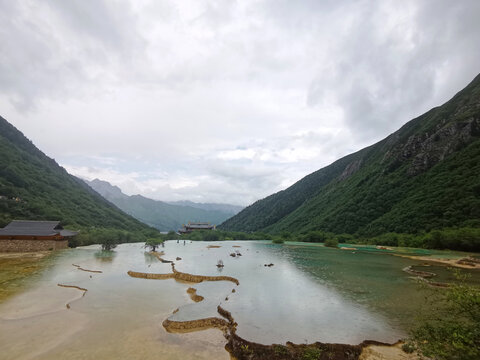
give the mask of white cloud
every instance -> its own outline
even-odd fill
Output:
[[[307,1],[295,2],[283,0],[243,1],[152,1],[50,0],[42,2],[0,0],[0,43],[0,104],[3,116],[31,138],[37,146],[73,173],[87,178],[98,177],[119,186],[128,194],[140,193],[157,199],[172,200],[186,199],[246,204],[282,188],[338,158],[384,137],[415,116],[447,100],[477,74],[480,61],[480,2],[472,0],[460,1]]]

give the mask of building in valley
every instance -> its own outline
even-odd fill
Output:
[[[59,221],[34,221],[14,220],[5,227],[0,229],[0,252],[26,252],[52,250],[63,249],[68,247],[68,239],[78,234],[77,232],[66,230],[61,226]]]
[[[215,230],[216,226],[207,222],[188,222],[188,224],[184,224],[180,230],[179,229],[179,233],[183,234],[186,233],[191,233],[192,231],[205,230]]]

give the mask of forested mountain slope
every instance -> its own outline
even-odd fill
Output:
[[[150,233],[155,230],[119,210],[116,206],[108,202],[81,180],[69,174],[52,159],[47,156],[42,152],[18,130],[0,116],[0,228],[14,219],[45,220],[60,220],[63,226],[67,226],[74,229],[79,228],[99,228],[123,230],[139,233]]]
[[[179,201],[168,201],[167,203],[169,204],[183,206],[188,206],[201,209],[207,210],[211,210],[223,212],[230,215],[229,217],[235,215],[239,212],[244,208],[243,206],[221,203],[198,203],[187,200],[181,200]]]
[[[256,202],[222,224],[221,229],[237,231],[302,232],[314,230],[370,236],[389,232],[414,233],[419,231],[460,226],[480,227],[480,76],[477,76],[468,86],[443,105],[435,108],[409,122],[397,131],[378,143],[347,156],[307,176],[288,188]]]
[[[233,213],[215,209],[210,210],[192,206],[172,204],[147,198],[140,195],[129,196],[123,193],[119,188],[99,179],[85,182],[101,195],[124,211],[145,223],[154,227],[162,231],[177,230],[190,221],[194,221],[209,222],[216,225],[221,223],[233,215]],[[201,205],[211,205],[214,207],[215,204],[198,204]]]

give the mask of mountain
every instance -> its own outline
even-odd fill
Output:
[[[375,144],[342,158],[302,179],[288,188],[256,202],[220,225],[221,229],[237,231],[262,231],[277,233],[284,231],[301,232],[320,230],[339,234],[344,233],[366,236],[373,236],[389,232],[408,233],[453,227],[480,227],[480,74],[464,89],[443,105],[435,108],[407,123],[397,131]]]
[[[93,189],[124,211],[143,222],[152,226],[162,231],[177,230],[190,221],[196,221],[209,222],[213,224],[218,224],[224,221],[233,215],[233,212],[222,210],[234,205],[214,204],[198,204],[190,202],[185,202],[186,205],[173,204],[160,201],[154,200],[138,195],[129,196],[121,192],[119,188],[99,179],[91,181],[85,181]]]
[[[34,144],[19,131],[0,116],[0,227],[4,226],[14,219],[37,220],[60,220],[62,225],[77,229],[99,228],[123,230],[135,233],[151,233],[155,230],[126,214],[99,195],[81,180],[69,174],[52,159],[36,148]]]
[[[196,203],[191,201],[185,200],[180,201],[170,202],[166,202],[173,205],[188,206],[205,210],[214,211],[218,211],[223,212],[231,216],[235,215],[245,207],[236,205],[219,203]]]

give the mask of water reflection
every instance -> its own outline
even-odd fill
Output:
[[[158,263],[158,258],[149,252],[144,252],[145,262],[147,264]]]
[[[368,249],[368,251],[344,251],[336,249],[323,248],[316,245],[284,245],[272,250],[276,252],[293,264],[307,276],[317,283],[325,285],[336,290],[345,298],[362,305],[374,313],[383,315],[394,328],[405,331],[413,325],[421,307],[424,302],[425,289],[408,274],[401,270],[408,266],[418,267],[418,261],[380,253],[377,249]],[[451,271],[447,267],[436,264],[428,268],[436,274],[435,281],[454,281]],[[480,284],[480,273],[469,270],[465,271],[472,275],[469,282],[473,284]]]
[[[100,262],[109,263],[113,262],[113,261],[117,255],[118,254],[114,251],[106,251],[102,250],[94,253],[94,258]]]

